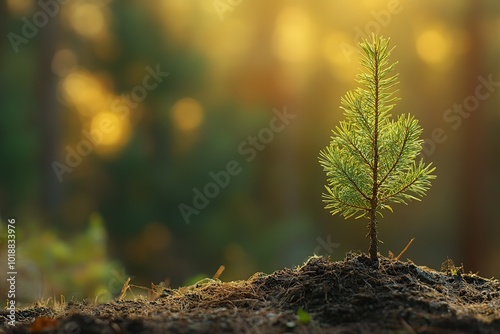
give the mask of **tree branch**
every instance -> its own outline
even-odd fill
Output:
[[[396,160],[387,173],[382,179],[379,183],[379,187],[384,183],[387,178],[392,172],[398,164],[401,158],[405,147],[407,142],[408,142],[409,134],[410,132],[408,127],[406,127],[406,131],[404,139],[399,153]]]

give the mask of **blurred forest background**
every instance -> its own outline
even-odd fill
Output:
[[[404,257],[436,269],[448,258],[481,275],[500,277],[500,229],[498,207],[500,200],[500,57],[500,3],[496,0],[362,0],[272,1],[228,0],[8,0],[0,2],[0,161],[1,267],[6,269],[5,220],[17,218],[18,294],[26,300],[53,297],[107,299],[117,295],[128,276],[134,284],[146,286],[164,281],[174,287],[213,275],[221,264],[225,267],[221,280],[246,279],[256,271],[266,272],[300,264],[314,252],[339,261],[349,249],[367,251],[366,221],[331,217],[320,200],[326,178],[317,161],[318,151],[328,144],[332,129],[343,117],[339,106],[341,96],[357,85],[354,80],[359,68],[356,42],[374,32],[391,38],[401,83],[394,113],[412,113],[421,123],[426,141],[423,157],[437,166],[437,178],[423,201],[397,206],[380,220],[381,253],[399,253],[411,238],[417,238]],[[178,205],[193,206],[194,188],[201,190],[234,159],[242,170],[186,223]],[[268,130],[278,110],[297,116],[271,134]],[[255,155],[241,154],[255,144]],[[260,136],[265,139],[253,144],[250,136]]]

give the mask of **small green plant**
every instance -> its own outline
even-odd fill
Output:
[[[455,266],[455,265],[454,261],[448,258],[441,264],[441,271],[451,275],[452,276],[459,276],[464,273],[462,272],[464,271],[463,264],[459,267]]]
[[[371,39],[361,41],[360,46],[362,50],[360,62],[364,70],[357,77],[356,81],[363,86],[347,93],[340,101],[346,119],[334,129],[330,144],[320,152],[319,161],[327,176],[326,193],[323,194],[323,200],[332,215],[342,214],[346,219],[353,216],[357,218],[364,217],[369,219],[367,237],[370,237],[369,256],[376,263],[378,259],[377,217],[384,208],[393,211],[389,203],[404,203],[424,196],[430,185],[430,181],[436,177],[431,173],[436,169],[429,164],[424,164],[422,158],[417,164],[416,159],[422,149],[422,141],[420,137],[422,130],[415,118],[410,115],[400,115],[394,120],[390,112],[398,99],[394,95],[394,87],[398,82],[398,74],[391,74],[396,64],[390,64],[388,59],[393,48],[389,49],[389,40],[372,34]]]
[[[309,313],[305,311],[301,308],[300,307],[297,311],[297,318],[298,322],[304,325],[306,325],[310,323],[312,319],[312,317]]]

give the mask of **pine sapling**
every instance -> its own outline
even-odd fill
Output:
[[[422,159],[415,162],[422,149],[421,128],[415,118],[410,115],[399,115],[395,120],[390,113],[398,98],[394,97],[395,87],[398,83],[398,74],[391,73],[397,63],[389,63],[389,57],[393,48],[389,48],[389,40],[372,34],[371,39],[361,41],[360,46],[362,50],[360,61],[363,69],[355,80],[363,86],[347,93],[341,100],[341,108],[344,112],[345,118],[333,131],[330,144],[320,152],[319,161],[327,176],[326,193],[323,194],[323,201],[332,215],[340,214],[347,218],[352,217],[369,219],[367,235],[370,239],[369,254],[371,260],[376,263],[378,259],[377,217],[384,208],[392,212],[391,203],[406,203],[411,200],[418,200],[425,195],[435,177],[432,173],[436,169],[429,164],[425,164]]]

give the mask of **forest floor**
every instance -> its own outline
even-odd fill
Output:
[[[34,307],[19,310],[16,315],[17,326],[8,327],[6,310],[0,312],[0,333],[188,333],[192,334],[207,333],[433,333],[500,333],[500,281],[483,278],[473,274],[462,274],[461,269],[450,265],[440,272],[408,262],[381,257],[378,268],[374,268],[366,255],[349,253],[343,261],[335,262],[319,257],[312,257],[302,266],[292,269],[283,269],[270,274],[257,273],[247,280],[223,283],[217,280],[206,280],[196,285],[174,289],[162,289],[160,295],[150,299],[144,298],[118,301],[102,304],[71,302],[60,308]]]

